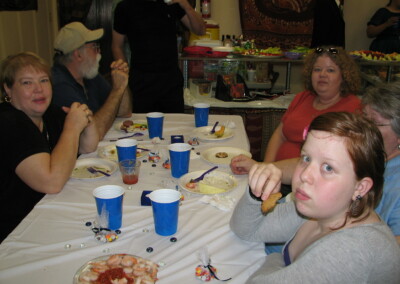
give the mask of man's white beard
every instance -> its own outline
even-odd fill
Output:
[[[101,59],[101,55],[102,54],[98,53],[94,62],[92,62],[89,60],[88,59],[83,62],[81,71],[84,78],[88,79],[92,79],[94,78],[98,75],[99,63]]]

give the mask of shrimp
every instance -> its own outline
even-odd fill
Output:
[[[92,271],[96,273],[100,273],[104,272],[109,269],[109,268],[105,262],[103,261],[98,261],[100,262],[95,262],[91,263],[91,271]]]
[[[117,279],[111,280],[111,283],[114,284],[127,284],[128,282],[129,281],[125,278],[121,278],[123,279]]]
[[[123,269],[124,273],[126,273],[130,278],[132,276],[131,273],[132,275],[133,269],[132,267],[124,267]]]
[[[137,259],[132,256],[128,255],[124,255],[126,256],[123,256],[121,263],[121,265],[127,267],[132,266],[137,263]]]
[[[81,281],[85,281],[86,283],[86,281],[90,283],[90,281],[94,281],[98,279],[98,274],[96,272],[89,270],[87,271],[86,271],[82,274],[80,275],[79,280]]]
[[[118,266],[121,262],[122,258],[121,255],[115,254],[117,255],[113,255],[108,258],[107,263],[110,266]]]

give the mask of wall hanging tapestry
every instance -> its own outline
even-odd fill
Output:
[[[259,48],[278,46],[285,49],[289,49],[298,46],[309,46],[311,41],[313,18],[313,8],[315,0],[239,0],[241,22],[243,34],[245,39],[255,39],[256,46]]]

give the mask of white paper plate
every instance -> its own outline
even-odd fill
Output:
[[[236,178],[232,175],[224,172],[214,170],[205,176],[202,182],[206,185],[212,186],[219,189],[223,189],[224,191],[218,193],[226,193],[232,191],[237,186],[237,182]],[[212,192],[200,192],[199,188],[199,184],[197,184],[196,188],[189,188],[185,185],[190,182],[190,180],[198,177],[206,171],[206,170],[191,172],[183,176],[179,180],[179,184],[181,188],[191,193],[194,193],[204,195],[217,194]]]
[[[86,273],[90,272],[91,268],[97,264],[101,266],[108,265],[104,262],[114,255],[104,255],[106,256],[101,256],[93,259],[89,261],[79,268],[75,274],[73,278],[73,284],[81,284],[86,283],[84,284],[91,283],[91,282],[80,280],[80,276],[82,275],[82,278]],[[130,256],[135,258],[139,264],[140,268],[138,269],[143,269],[143,267],[147,267],[149,271],[152,271],[157,265],[151,261],[142,258],[137,256],[126,254],[116,254],[121,257],[126,256]],[[120,264],[121,265],[115,266],[109,266],[110,270],[112,268],[126,268]],[[135,269],[135,263],[133,263],[133,265],[127,267],[134,269]]]
[[[136,120],[126,119],[133,122],[133,125],[127,129],[127,132],[132,133],[138,133],[136,132],[142,133],[146,131],[147,131],[147,121],[145,120]],[[127,120],[123,120],[125,121],[120,121],[115,123],[114,126],[115,129],[120,131],[124,133],[127,133],[123,130],[121,130],[122,123]],[[143,127],[140,127],[141,126]]]
[[[226,127],[224,133],[222,137],[218,137],[214,134],[210,134],[211,129],[212,131],[213,126],[206,126],[204,127],[200,127],[193,130],[193,136],[194,136],[201,140],[206,141],[216,141],[225,140],[234,136],[234,131],[231,129]],[[217,131],[221,128],[218,125],[215,130]]]
[[[250,158],[252,157],[252,154],[246,151],[239,148],[229,147],[215,147],[206,150],[201,153],[201,157],[205,160],[211,163],[218,165],[229,165],[231,161],[232,158],[241,154],[242,154]],[[218,154],[219,154],[222,153],[222,155],[218,155],[219,156],[223,156],[227,155],[227,157],[217,157],[217,153]]]
[[[110,175],[114,173],[117,169],[117,164],[114,162],[106,159],[92,158],[88,158],[84,159],[79,159],[77,160],[74,168],[71,174],[71,178],[80,179],[93,179],[105,177],[106,176],[100,173],[91,173],[86,169],[89,167],[93,167],[96,169],[101,170],[110,174]]]
[[[112,161],[118,162],[118,156],[115,143],[110,145],[104,146],[99,148],[97,152],[99,157],[102,158],[108,159]],[[148,155],[149,151],[145,151],[140,149],[137,149],[137,158],[142,158]],[[148,149],[150,150],[151,148],[147,146],[139,145],[136,146],[139,148]]]

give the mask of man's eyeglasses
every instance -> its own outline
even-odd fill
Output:
[[[95,52],[99,53],[100,51],[100,44],[95,42],[91,43],[87,43],[89,44],[85,45],[85,47],[93,48]]]
[[[328,52],[332,54],[337,54],[339,53],[338,49],[334,48],[335,47],[327,48],[325,49],[321,47],[317,47],[315,50],[316,53],[319,54],[324,52]]]

